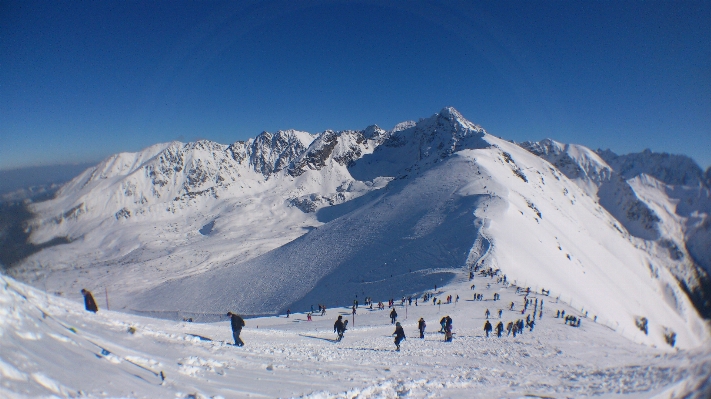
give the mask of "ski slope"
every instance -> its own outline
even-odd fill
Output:
[[[543,313],[532,332],[527,329],[522,335],[486,338],[482,329],[488,308],[494,325],[498,322],[498,309],[503,309],[503,323],[522,318],[523,294],[479,274],[473,280],[449,285],[446,289],[428,290],[439,298],[460,295],[460,301],[441,305],[418,302],[418,306],[401,306],[398,298],[395,307],[407,335],[400,352],[395,352],[388,310],[370,310],[360,306],[354,317],[348,308],[329,308],[325,316],[315,315],[309,323],[304,313],[248,319],[241,336],[247,345],[240,348],[232,346],[229,322],[193,323],[155,319],[104,310],[100,292],[94,293],[101,309],[95,314],[84,311],[79,303],[47,294],[4,276],[0,290],[0,396],[11,399],[60,397],[113,398],[224,398],[262,397],[329,398],[492,398],[550,397],[645,398],[706,398],[711,392],[711,352],[707,346],[692,350],[672,350],[669,346],[656,348],[631,341],[586,317],[578,310],[549,296],[531,294],[528,298],[543,301]],[[444,314],[453,317],[454,342],[444,343],[437,324]],[[342,342],[335,342],[333,323],[339,313],[352,321]],[[554,316],[559,309],[583,319],[580,327],[570,327]],[[417,338],[416,324],[420,316],[428,323],[424,341]],[[474,292],[484,295],[485,301],[471,301]],[[493,293],[500,293],[501,301],[492,301]],[[514,311],[507,310],[513,300]]]

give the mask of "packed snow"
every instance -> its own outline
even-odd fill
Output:
[[[477,273],[473,280],[426,291],[445,303],[433,306],[432,301],[401,305],[401,298],[395,298],[395,308],[407,336],[399,352],[394,351],[389,307],[378,311],[376,302],[390,298],[376,298],[373,311],[360,304],[354,317],[350,308],[329,308],[323,317],[317,311],[309,322],[305,313],[248,319],[241,336],[246,346],[233,346],[229,322],[204,323],[178,322],[143,317],[104,310],[100,291],[94,293],[101,309],[95,314],[84,310],[81,304],[41,292],[7,277],[2,277],[0,331],[0,396],[12,399],[41,397],[192,398],[286,397],[309,398],[394,398],[398,397],[503,398],[542,397],[661,398],[706,398],[711,391],[711,351],[708,346],[692,350],[674,350],[667,346],[655,348],[632,342],[606,326],[594,322],[577,309],[545,294],[529,294],[528,299],[537,300],[543,313],[533,327],[514,337],[504,330],[502,337],[486,337],[483,328],[487,308],[493,325],[530,317],[521,313],[525,293]],[[343,340],[338,343],[332,326],[338,314],[351,321]],[[444,342],[438,321],[447,314],[453,319],[453,342]],[[582,319],[580,327],[573,327],[555,316],[561,310]],[[425,338],[420,340],[416,325],[421,316],[427,323]],[[484,301],[472,301],[475,292],[484,296]],[[493,293],[500,293],[500,301],[493,301]],[[450,295],[454,297],[449,305],[443,300]],[[509,310],[510,301],[515,303],[514,311]]]

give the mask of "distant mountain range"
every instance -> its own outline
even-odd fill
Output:
[[[313,304],[340,305],[368,296],[380,299],[416,294],[468,277],[470,268],[492,268],[520,286],[550,290],[552,299],[566,300],[625,335],[634,334],[642,317],[650,322],[647,343],[664,345],[664,333],[675,330],[679,346],[694,347],[708,337],[711,314],[711,169],[704,172],[689,157],[649,152],[625,155],[552,141],[513,143],[493,136],[449,107],[428,118],[399,124],[390,131],[372,126],[360,131],[327,131],[317,134],[295,131],[264,132],[251,140],[225,145],[208,141],[157,144],[137,153],[119,153],[86,170],[62,187],[53,199],[31,204],[30,242],[37,245],[62,238],[70,243],[47,247],[12,266],[8,272],[17,278],[72,298],[83,288],[108,290],[113,309],[170,317],[189,314],[199,320],[230,310],[256,315],[306,309]]]

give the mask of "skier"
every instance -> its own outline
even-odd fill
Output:
[[[484,326],[484,330],[487,338],[489,337],[489,333],[492,331],[492,327],[491,323],[487,320]]]
[[[87,289],[82,289],[81,292],[84,297],[85,305],[85,309],[88,311],[95,313],[98,311],[98,307],[90,291],[86,290]]]
[[[393,308],[390,314],[391,322],[391,324],[395,324],[396,322],[397,317],[397,313],[394,307]]]
[[[424,339],[424,335],[426,327],[426,324],[423,318],[421,317],[418,322],[418,329],[420,333],[420,338],[423,339]]]
[[[504,327],[502,322],[500,320],[496,327],[497,336],[500,338],[502,335],[502,334]]]
[[[242,329],[245,325],[243,318],[238,315],[228,311],[227,316],[230,316],[231,325],[233,336],[235,343],[234,345],[240,347],[245,346],[243,342],[240,338],[240,334]]]
[[[403,329],[399,321],[398,323],[397,321],[395,330],[392,335],[396,335],[395,336],[394,342],[396,346],[396,351],[400,351],[400,344],[402,340],[406,339],[406,337]]]
[[[338,334],[337,341],[341,341],[343,337],[345,330],[345,326],[342,319],[342,315],[339,315],[336,322],[334,324],[334,332]]]

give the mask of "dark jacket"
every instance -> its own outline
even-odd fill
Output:
[[[338,319],[334,324],[334,332],[339,333],[341,333],[345,331],[345,327],[343,321],[340,319]]]
[[[231,318],[231,326],[233,331],[241,331],[241,330],[245,325],[243,318],[238,315],[232,313]]]
[[[82,293],[84,295],[85,305],[85,309],[92,312],[96,313],[98,311],[98,307],[91,293],[92,292],[86,291],[88,290],[83,290]]]
[[[404,329],[401,327],[403,326],[397,326],[393,334],[394,335],[396,340],[400,341],[405,338],[407,338],[405,336]]]

